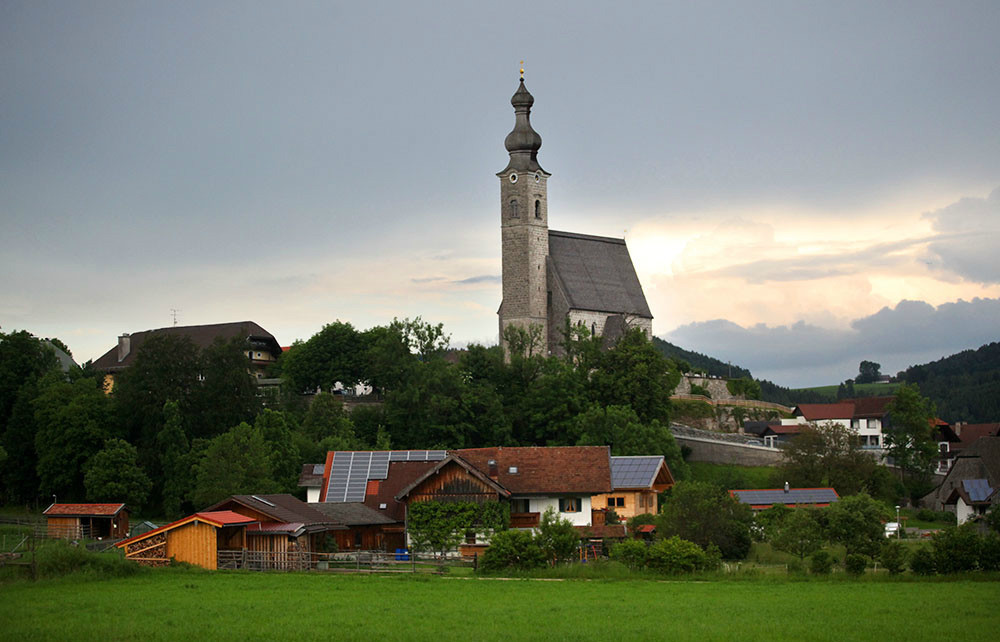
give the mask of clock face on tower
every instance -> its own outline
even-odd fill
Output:
[[[539,172],[535,172],[534,175],[534,180],[536,183],[540,182],[540,180],[541,176]]]
[[[509,177],[509,179],[512,184],[517,182],[518,178],[516,172],[512,172]]]

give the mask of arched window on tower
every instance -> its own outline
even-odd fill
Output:
[[[596,336],[596,323],[592,322],[591,329],[591,336]]]
[[[518,218],[519,216],[518,207],[518,203],[516,199],[512,199],[510,202],[510,214],[511,218]]]
[[[536,219],[540,219],[541,217],[540,204],[540,200],[536,199],[534,205],[534,215]]]

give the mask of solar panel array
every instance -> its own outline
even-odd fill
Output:
[[[810,488],[808,489],[791,489],[787,492],[782,489],[768,490],[741,490],[733,491],[741,503],[755,505],[786,504],[826,504],[838,501],[838,497],[834,489],[828,488]]]
[[[978,502],[987,500],[994,491],[989,485],[988,480],[984,479],[971,479],[969,480],[962,480],[963,486],[965,490],[968,494],[971,501]]]
[[[651,486],[655,480],[655,476],[663,459],[663,456],[612,456],[611,461],[611,480],[613,489],[624,488],[645,488]]]
[[[387,478],[390,461],[394,462],[409,461],[438,461],[445,458],[446,450],[416,450],[412,451],[335,451],[332,458],[330,475],[326,497],[326,502],[364,502],[368,480],[383,480]]]

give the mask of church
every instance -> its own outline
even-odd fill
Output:
[[[510,162],[498,175],[501,187],[502,301],[498,312],[501,345],[506,349],[503,331],[512,324],[526,329],[535,326],[541,329],[540,345],[536,344],[534,352],[541,355],[562,354],[566,323],[583,326],[592,334],[613,342],[629,328],[639,327],[652,336],[652,316],[624,239],[550,230],[548,226],[547,182],[551,175],[540,166],[537,159],[542,137],[530,125],[530,113],[534,99],[524,85],[523,70],[519,86],[511,100],[515,114],[515,125],[504,141]]]

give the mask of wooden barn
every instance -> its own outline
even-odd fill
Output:
[[[119,539],[127,536],[129,529],[129,509],[122,503],[59,504],[55,502],[43,512],[47,519],[47,535],[53,538],[78,539],[86,538],[101,539]]]
[[[246,550],[258,552],[316,552],[325,550],[325,541],[328,536],[338,537],[348,529],[343,523],[289,494],[271,494],[267,495],[235,495],[208,508],[208,511],[228,510],[253,519],[256,523],[246,526]]]
[[[243,551],[246,547],[246,527],[258,520],[230,511],[208,511],[197,513],[148,532],[129,538],[115,545],[124,549],[126,558],[148,566],[167,566],[174,560],[185,562],[213,570],[218,568],[219,553],[225,551]]]

